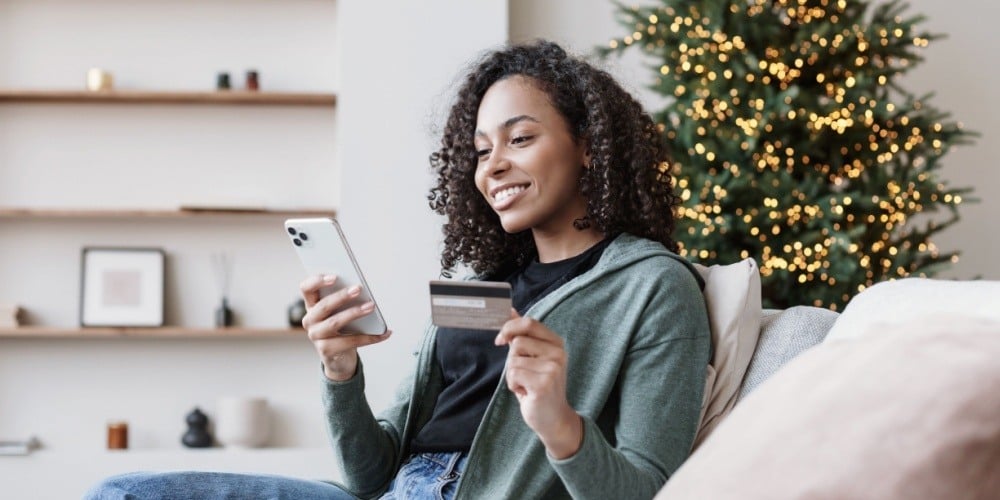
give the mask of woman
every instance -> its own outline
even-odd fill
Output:
[[[430,157],[438,181],[429,198],[433,209],[447,217],[442,264],[446,274],[462,264],[476,273],[476,279],[510,282],[515,310],[499,332],[429,327],[412,378],[402,385],[396,402],[376,419],[364,398],[364,374],[357,348],[387,340],[392,332],[379,336],[340,335],[340,327],[371,311],[371,305],[344,308],[353,295],[349,289],[319,300],[318,289],[337,278],[317,275],[300,285],[308,310],[303,323],[323,363],[325,404],[335,452],[342,467],[344,487],[284,478],[196,473],[126,476],[147,487],[185,491],[211,481],[213,491],[253,492],[258,495],[321,498],[426,498],[651,498],[689,454],[695,436],[710,349],[708,321],[697,272],[674,252],[672,209],[676,200],[666,168],[666,152],[653,123],[638,103],[606,73],[570,56],[554,43],[542,42],[506,48],[487,55],[466,79],[451,110],[439,150]]]

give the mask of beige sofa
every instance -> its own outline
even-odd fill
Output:
[[[1000,282],[907,279],[875,285],[854,298],[842,314],[812,307],[762,311],[750,361],[738,360],[735,337],[716,339],[730,355],[729,377],[740,376],[741,384],[731,407],[716,416],[713,428],[699,438],[692,456],[671,478],[656,499],[1000,499]],[[712,291],[706,288],[710,312],[722,306],[712,304]]]

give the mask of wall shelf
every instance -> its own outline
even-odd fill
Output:
[[[254,338],[304,338],[305,334],[304,330],[275,328],[271,329],[234,327],[218,329],[214,328],[164,327],[142,328],[94,328],[26,326],[14,328],[0,328],[0,338],[49,339],[86,339],[127,338],[183,339]]]
[[[335,217],[337,212],[333,209],[312,208],[290,209],[277,209],[210,207],[184,207],[177,209],[151,209],[131,208],[113,209],[41,208],[0,207],[0,219],[20,218],[91,219],[151,218],[166,218],[213,217],[232,217]]]
[[[336,103],[336,95],[332,93],[320,93],[256,91],[243,91],[239,90],[199,92],[191,91],[150,91],[128,90],[95,91],[77,90],[50,90],[0,89],[0,103],[106,103],[129,104],[191,104],[214,105],[275,105],[298,106],[324,106],[333,107]]]

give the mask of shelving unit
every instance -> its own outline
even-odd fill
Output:
[[[129,104],[182,104],[205,105],[273,105],[296,106],[336,106],[336,95],[332,93],[303,93],[251,91],[241,91],[237,90],[200,92],[182,91],[113,90],[109,91],[8,89],[0,89],[0,103],[106,103]]]
[[[77,498],[102,477],[138,470],[209,470],[335,479],[338,467],[326,444],[321,406],[315,391],[318,359],[303,330],[287,326],[287,306],[298,297],[297,283],[305,274],[281,228],[284,217],[336,217],[340,209],[338,0],[240,3],[227,0],[90,4],[44,0],[4,4],[0,27],[9,48],[0,63],[0,304],[21,306],[26,327],[0,328],[0,408],[0,441],[37,436],[42,447],[24,456],[0,457],[4,498]],[[163,301],[167,326],[151,328],[77,327],[81,289],[81,247],[161,247],[167,255]],[[228,394],[266,397],[274,412],[268,448],[245,450],[221,448],[190,450],[179,447],[186,414],[197,405],[212,419],[213,402]],[[221,280],[210,257],[221,253],[232,257],[228,300],[239,327],[213,328]],[[128,421],[130,450],[105,451],[105,423],[110,419]],[[88,92],[83,85],[88,67],[99,66],[114,74],[115,90]],[[244,71],[253,68],[261,73],[260,91],[242,91]],[[215,92],[213,84],[220,71],[232,74],[234,89]],[[54,470],[63,471],[58,482],[46,481]]]
[[[212,207],[193,207],[174,209],[155,209],[133,208],[118,209],[32,208],[0,207],[0,219],[15,218],[94,219],[138,218],[160,218],[223,217],[335,217],[337,212],[333,209],[313,208],[291,209],[232,208]]]
[[[0,338],[47,339],[83,339],[132,338],[166,339],[173,338],[181,339],[242,338],[248,339],[259,338],[303,338],[305,331],[298,329],[269,329],[234,327],[226,328],[191,328],[170,326],[153,328],[62,328],[29,326],[25,327],[0,329]]]

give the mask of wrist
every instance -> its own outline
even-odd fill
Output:
[[[345,353],[337,356],[329,360],[324,361],[324,373],[327,378],[333,381],[340,382],[346,381],[354,377],[356,373],[358,364],[358,357],[356,351],[352,353]]]
[[[354,377],[355,372],[332,372],[329,368],[325,368],[324,371],[325,376],[330,380],[336,382],[344,382]]]
[[[548,455],[557,460],[562,460],[570,458],[578,452],[582,445],[583,437],[583,424],[582,417],[573,410],[571,408],[565,420],[563,420],[563,424],[557,427],[558,430],[547,438],[542,437],[542,441]]]

